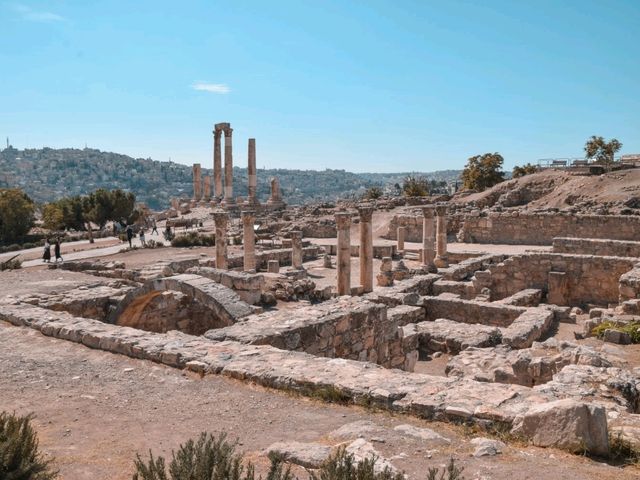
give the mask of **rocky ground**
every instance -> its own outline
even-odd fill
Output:
[[[343,443],[350,444],[360,436],[395,467],[406,472],[410,478],[423,478],[426,467],[444,465],[452,455],[465,469],[465,479],[554,479],[565,478],[632,479],[640,475],[636,467],[619,468],[552,449],[540,449],[517,443],[503,446],[480,441],[486,452],[496,446],[503,452],[496,455],[473,456],[479,446],[471,441],[483,434],[447,424],[422,422],[412,418],[329,404],[293,396],[216,376],[200,377],[145,361],[132,359],[45,337],[32,330],[13,327],[3,323],[0,327],[0,399],[3,409],[20,413],[33,412],[42,447],[47,456],[54,457],[62,479],[130,479],[135,453],[145,454],[149,450],[166,455],[184,441],[202,431],[225,432],[240,442],[239,448],[264,471],[267,464],[263,452],[275,442],[299,442],[333,446]],[[302,450],[312,451],[307,444]]]

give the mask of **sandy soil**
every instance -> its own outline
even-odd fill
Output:
[[[33,330],[13,327],[0,322],[0,403],[3,409],[20,413],[33,412],[41,446],[48,456],[54,457],[62,479],[131,479],[133,457],[138,452],[144,455],[150,448],[157,454],[167,454],[182,442],[203,430],[228,433],[240,441],[240,448],[264,470],[267,461],[259,453],[273,442],[289,440],[328,443],[327,434],[345,424],[361,420],[371,421],[389,430],[394,426],[408,423],[433,429],[452,440],[452,447],[434,448],[409,437],[392,442],[385,432],[374,446],[386,458],[398,456],[391,461],[396,467],[406,471],[410,478],[423,478],[427,466],[444,465],[452,455],[465,467],[466,478],[501,479],[637,479],[640,471],[635,468],[621,469],[555,450],[512,445],[500,456],[472,458],[471,433],[463,428],[439,423],[428,423],[409,417],[378,413],[354,407],[332,405],[293,396],[217,376],[198,377],[149,362],[89,349],[83,346],[45,337]]]

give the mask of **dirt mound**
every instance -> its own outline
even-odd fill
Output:
[[[640,214],[640,169],[633,169],[598,175],[579,175],[563,171],[550,170],[503,182],[484,192],[469,194],[457,194],[452,201],[459,204],[467,204],[473,202],[480,208],[499,207],[520,207],[524,210],[536,210],[557,209],[583,213]]]

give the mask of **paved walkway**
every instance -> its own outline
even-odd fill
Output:
[[[120,243],[119,239],[115,237],[108,237],[100,239],[96,239],[93,248],[88,248],[77,251],[71,251],[74,247],[90,245],[87,239],[75,242],[66,242],[61,245],[61,253],[64,261],[80,260],[107,256],[115,254],[128,247],[128,243]],[[23,261],[22,266],[24,268],[39,266],[45,264],[41,258],[33,259],[34,254],[37,254],[40,258],[44,247],[38,247],[36,248],[7,253],[0,256],[0,261],[6,260],[15,255],[19,254],[21,258],[27,257],[32,259]],[[147,235],[146,240],[162,241],[166,246],[170,246],[170,242],[166,242],[161,235],[155,235],[151,236]],[[137,237],[132,240],[133,246],[141,247],[140,239]],[[53,245],[51,249],[53,256]],[[52,264],[55,259],[52,258]]]

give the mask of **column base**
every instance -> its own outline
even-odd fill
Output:
[[[438,268],[446,268],[450,265],[449,264],[446,257],[443,257],[437,256],[434,261],[435,266]]]

